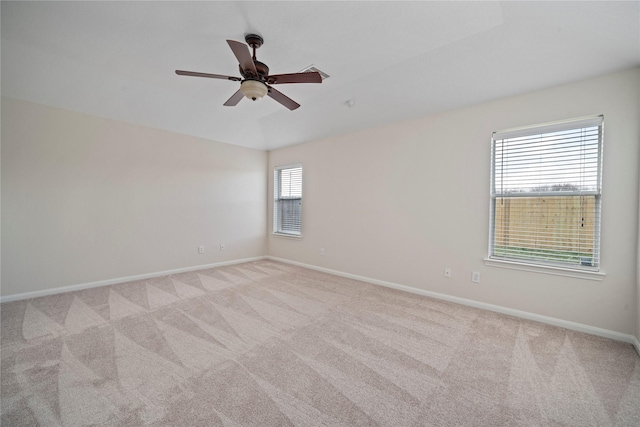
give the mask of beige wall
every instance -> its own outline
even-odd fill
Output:
[[[640,83],[640,68],[409,121],[269,152],[269,175],[276,165],[301,162],[304,168],[303,219],[303,239],[297,240],[268,235],[268,255],[325,268],[597,327],[632,335],[636,327],[636,282],[638,208],[639,108],[637,95]],[[601,265],[606,276],[602,282],[485,266],[488,244],[490,141],[492,131],[604,113],[605,125]],[[481,284],[471,284],[471,271],[481,271]],[[443,273],[444,266],[453,268],[453,278],[445,279]],[[325,248],[325,256],[320,256],[320,248]]]
[[[81,114],[2,97],[2,292],[3,296],[239,259],[264,255],[266,250],[266,175],[267,153]],[[205,254],[198,254],[197,245],[205,245]],[[226,244],[226,252],[218,251],[220,242]]]

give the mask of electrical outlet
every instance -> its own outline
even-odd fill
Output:
[[[472,276],[471,281],[475,283],[480,283],[480,272],[472,272]]]
[[[448,278],[451,278],[452,276],[452,269],[447,267],[447,268],[444,269],[444,276]]]
[[[201,246],[198,246],[198,252],[199,254],[203,254],[205,251],[205,249],[203,245],[199,245]]]
[[[225,244],[220,244],[220,251],[225,251],[226,247],[225,249]]]
[[[320,255],[323,256],[325,255],[325,250],[324,248],[320,248]]]

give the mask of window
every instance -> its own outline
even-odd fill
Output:
[[[492,159],[490,233],[489,258],[493,259],[597,271],[599,267],[603,117],[598,116],[531,127],[495,132],[492,139]]]
[[[276,167],[274,173],[274,233],[298,236],[301,235],[301,215],[302,193],[302,165],[291,165],[287,166]]]

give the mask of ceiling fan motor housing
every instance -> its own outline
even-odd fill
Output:
[[[252,70],[243,70],[240,66],[240,72],[244,79],[250,79],[262,81],[266,81],[269,75],[269,67],[265,64],[260,61],[254,60],[255,67],[258,74],[259,75],[255,76]]]
[[[261,62],[256,60],[254,63],[256,67],[256,69],[262,80],[266,80],[269,74],[269,67],[265,64]]]

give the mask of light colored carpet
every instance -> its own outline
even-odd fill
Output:
[[[267,260],[3,304],[1,308],[1,398],[2,426],[115,425],[144,426],[497,426],[505,425],[576,426],[640,426],[640,359],[630,345],[533,322],[406,293]]]

